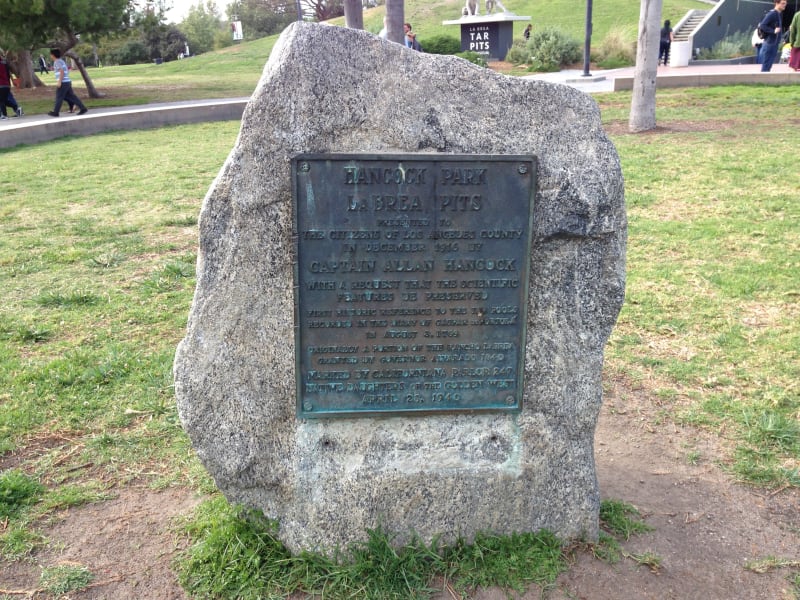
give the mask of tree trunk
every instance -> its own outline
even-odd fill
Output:
[[[84,64],[78,55],[72,49],[78,44],[79,40],[77,36],[72,32],[66,32],[67,38],[64,42],[64,47],[62,51],[62,56],[71,58],[77,66],[85,83],[89,98],[103,98],[104,94],[99,93],[94,85],[92,80],[88,73]]]
[[[344,0],[344,6],[346,25],[348,28],[359,29],[363,29],[363,9],[361,0]]]
[[[21,50],[8,55],[11,71],[20,79],[20,88],[30,88],[43,86],[44,84],[36,75],[29,50]]]
[[[99,93],[87,71],[83,62],[77,54],[70,49],[63,54],[73,60],[77,66],[85,83],[88,94],[90,98],[100,98],[104,97],[104,94]]]
[[[629,130],[634,133],[650,130],[656,128],[656,82],[660,34],[660,22],[662,10],[662,0],[640,0],[640,14],[634,82],[629,123]]]
[[[405,37],[403,28],[404,18],[404,0],[386,0],[387,34],[387,39],[394,42],[403,43]]]

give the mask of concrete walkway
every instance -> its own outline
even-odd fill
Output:
[[[786,64],[776,64],[769,73],[760,73],[760,64],[727,64],[723,65],[693,66],[675,68],[664,66],[658,66],[656,88],[691,87],[699,87],[717,85],[754,84],[758,83],[774,85],[800,84],[800,72],[791,71]],[[582,70],[567,70],[554,73],[546,73],[530,75],[524,78],[550,81],[570,85],[587,93],[599,93],[633,89],[634,67],[628,67],[612,70],[592,70],[589,77],[584,77]]]
[[[72,135],[89,135],[105,131],[147,128],[178,124],[241,119],[248,98],[216,99],[108,108],[92,108],[89,101],[89,114],[78,116],[64,112],[57,119],[46,115],[26,116],[0,121],[0,148],[8,148],[21,144],[32,144]],[[775,64],[771,73],[761,73],[759,64],[737,65],[690,66],[681,68],[658,67],[657,88],[762,83],[772,85],[800,84],[800,72],[791,71],[786,64]],[[590,94],[632,89],[634,67],[612,70],[593,70],[587,78],[581,70],[566,70],[554,73],[533,74],[524,78],[566,84]]]
[[[22,144],[32,144],[72,135],[89,135],[106,131],[151,128],[168,125],[241,119],[248,97],[178,102],[107,108],[91,108],[91,101],[86,102],[90,112],[81,116],[63,111],[58,118],[47,115],[25,115],[21,118],[11,117],[7,120],[0,121],[0,148],[7,148]]]

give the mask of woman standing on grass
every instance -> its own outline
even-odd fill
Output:
[[[796,12],[794,16],[789,29],[789,36],[788,41],[791,47],[790,53],[789,66],[792,70],[796,71],[800,70],[800,12]]]
[[[57,87],[55,101],[54,110],[49,112],[48,115],[54,117],[58,117],[61,106],[65,100],[72,105],[78,106],[79,110],[79,116],[85,114],[88,110],[77,96],[72,89],[68,68],[64,60],[61,59],[61,51],[57,47],[51,50],[51,57],[53,60],[53,68],[56,78],[56,83]]]

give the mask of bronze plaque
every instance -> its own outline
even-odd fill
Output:
[[[526,311],[536,165],[535,157],[428,154],[396,155],[324,155],[298,155],[292,162],[294,209],[293,233],[296,239],[295,298],[297,413],[301,418],[427,413],[445,411],[513,411],[521,409],[526,333]]]

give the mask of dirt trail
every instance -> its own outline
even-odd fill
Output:
[[[623,500],[636,506],[654,530],[624,542],[624,551],[631,555],[651,552],[661,559],[656,572],[628,558],[614,565],[599,560],[582,550],[571,567],[543,597],[553,600],[693,600],[788,600],[796,597],[787,568],[760,574],[746,568],[747,562],[770,557],[800,560],[800,490],[789,489],[772,492],[737,485],[713,462],[721,455],[714,438],[688,427],[682,429],[667,421],[658,424],[647,396],[614,386],[607,395],[597,430],[596,457],[602,497]],[[187,599],[169,566],[179,545],[170,522],[178,515],[188,514],[200,500],[184,488],[156,491],[135,487],[121,489],[116,499],[67,511],[42,532],[52,541],[51,546],[28,561],[0,565],[0,594],[35,590],[42,567],[63,563],[84,564],[96,577],[91,588],[68,596],[74,600],[103,599],[126,600]],[[507,597],[502,591],[493,589],[476,592],[475,600],[501,600]],[[542,590],[532,589],[521,598],[528,600],[542,597]],[[453,599],[451,594],[443,591],[435,600]]]

